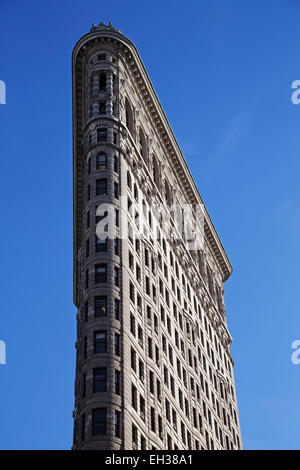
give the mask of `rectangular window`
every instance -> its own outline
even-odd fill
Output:
[[[137,428],[133,423],[132,425],[132,440],[133,448],[136,449],[137,447],[138,433]]]
[[[107,130],[106,128],[102,128],[98,130],[97,134],[98,138],[98,142],[106,142],[107,140]]]
[[[151,371],[149,371],[149,385],[150,393],[154,394],[154,373]]]
[[[115,345],[114,343],[115,349],[115,355],[120,356],[120,335],[116,333],[115,336]]]
[[[104,408],[100,408],[92,410],[92,435],[105,435],[106,433],[106,409]]]
[[[107,252],[107,238],[103,239],[98,238],[97,234],[95,238],[96,251],[97,253],[102,252]]]
[[[97,179],[96,182],[96,195],[99,196],[103,195],[107,195],[107,179]]]
[[[114,282],[115,286],[119,287],[119,269],[118,267],[114,267]]]
[[[153,356],[152,343],[152,340],[149,336],[148,339],[148,354],[149,358],[151,358],[152,360]]]
[[[135,372],[136,370],[136,353],[134,349],[132,347],[131,350],[131,367]]]
[[[106,283],[107,281],[107,265],[105,264],[98,264],[100,265],[95,265],[95,283]]]
[[[106,112],[106,102],[104,101],[99,101],[99,114],[105,114]]]
[[[135,300],[135,293],[134,286],[130,281],[130,299],[134,304]]]
[[[117,200],[119,197],[119,186],[117,182],[114,182],[114,196]]]
[[[93,389],[94,393],[97,392],[105,392],[106,390],[106,368],[97,368],[93,369]]]
[[[114,299],[114,316],[116,320],[120,320],[120,303],[119,299]]]
[[[115,255],[118,256],[119,256],[119,239],[117,238],[115,238],[113,242],[114,252]]]
[[[117,173],[118,173],[118,158],[116,154],[114,157],[114,172]]]
[[[131,392],[131,396],[132,406],[136,411],[137,409],[137,388],[132,384]]]
[[[107,155],[104,153],[102,152],[97,155],[96,166],[97,169],[106,169],[107,167]]]
[[[115,437],[120,438],[120,411],[115,411],[115,424],[114,422],[115,430]]]
[[[141,434],[141,450],[146,450],[146,441],[145,436],[144,438]]]
[[[154,432],[156,431],[155,420],[155,412],[154,408],[151,407],[151,431]]]
[[[95,306],[95,317],[103,317],[107,315],[107,297],[105,296],[97,296],[94,298]]]
[[[94,352],[97,353],[106,353],[107,351],[107,335],[106,331],[99,331],[94,333]]]
[[[114,381],[114,392],[115,394],[120,395],[120,371],[115,370]]]

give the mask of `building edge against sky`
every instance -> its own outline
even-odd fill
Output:
[[[77,324],[74,426],[73,449],[238,449],[242,447],[233,371],[233,361],[230,353],[231,337],[227,329],[223,284],[230,275],[232,268],[206,209],[137,51],[132,42],[112,26],[101,23],[78,41],[73,52],[73,151],[74,197],[74,303],[78,309]],[[151,210],[155,203],[167,211],[173,206],[204,207],[204,242],[202,247],[189,251],[185,237],[164,238],[163,219]],[[96,210],[104,202],[112,208],[116,238],[103,240],[96,235],[96,228],[102,217]],[[122,238],[120,231],[124,210],[120,210],[120,200],[125,196],[128,221],[128,238]],[[154,232],[156,215],[159,227]]]

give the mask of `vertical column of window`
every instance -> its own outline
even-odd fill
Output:
[[[95,99],[99,92],[99,78],[98,74],[94,73],[92,78],[93,82],[92,91],[91,102],[92,100],[92,117],[95,117],[99,112],[99,104],[97,99]]]
[[[98,105],[98,111],[100,115],[104,115],[107,114],[106,105],[107,101],[106,97],[107,83],[107,76],[106,72],[100,72],[99,77],[99,86]]]
[[[116,74],[114,73],[112,73],[112,112],[115,117],[118,117],[119,115],[119,109],[118,90],[118,79]]]
[[[107,93],[106,106],[106,114],[111,115],[113,114],[113,84],[112,71],[108,71],[106,75],[106,89]]]
[[[93,111],[92,107],[93,89],[93,76],[90,76],[88,80],[88,98],[86,102],[86,115],[88,119],[91,119],[92,117]]]

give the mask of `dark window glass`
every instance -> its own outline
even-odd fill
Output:
[[[115,370],[114,387],[114,393],[118,395],[120,395],[120,372],[116,370]]]
[[[105,264],[100,264],[95,266],[95,283],[106,283],[107,281],[107,265]]]
[[[120,356],[120,336],[119,334],[115,334],[115,355]]]
[[[114,302],[114,315],[116,320],[119,320],[120,318],[120,303],[119,299],[115,299]]]
[[[120,411],[115,411],[115,437],[120,438]]]
[[[96,252],[106,252],[107,250],[107,238],[105,239],[99,239],[97,235],[96,236],[96,244],[95,242],[96,248]]]
[[[107,140],[107,129],[105,128],[101,128],[103,129],[99,129],[97,134],[98,138],[98,142],[106,142]]]
[[[107,74],[103,73],[100,75],[99,82],[99,88],[100,92],[102,92],[106,90],[106,75]],[[105,57],[104,55],[104,59],[105,61]]]
[[[114,248],[114,254],[118,256],[119,254],[119,239],[117,238],[115,238],[113,242]]]
[[[118,173],[118,158],[116,154],[114,157],[114,172],[117,173]]]
[[[114,196],[117,200],[119,197],[119,187],[118,183],[114,182]]]
[[[119,286],[119,268],[115,267],[114,270],[114,282],[115,286]]]
[[[100,101],[99,104],[99,114],[105,114],[106,112],[106,102],[104,101]]]
[[[97,392],[105,392],[106,390],[106,368],[97,368],[93,369],[93,389],[94,393]]]
[[[107,335],[106,331],[100,331],[94,333],[94,352],[97,353],[106,353],[107,351]]]
[[[104,408],[97,408],[99,409],[94,409],[92,412],[92,434],[95,435],[105,435],[106,433],[106,409]]]
[[[103,317],[107,315],[107,297],[105,296],[96,296],[94,300],[95,300],[95,317]]]
[[[106,195],[107,193],[107,180],[105,179],[99,179],[97,180],[96,181],[96,194],[97,196],[102,195]]]
[[[96,162],[97,169],[106,169],[107,167],[107,157],[105,153],[98,153]]]

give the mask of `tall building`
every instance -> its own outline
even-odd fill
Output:
[[[101,23],[78,41],[73,52],[74,226],[74,303],[78,309],[77,324],[74,426],[74,449],[241,449],[241,439],[233,372],[233,360],[230,353],[231,337],[227,329],[223,284],[231,274],[232,268],[199,193],[134,44],[111,25]],[[197,223],[196,234],[200,243],[189,243],[195,233],[192,223]],[[179,226],[175,220],[178,207],[182,217]],[[187,237],[187,227],[194,233]]]

